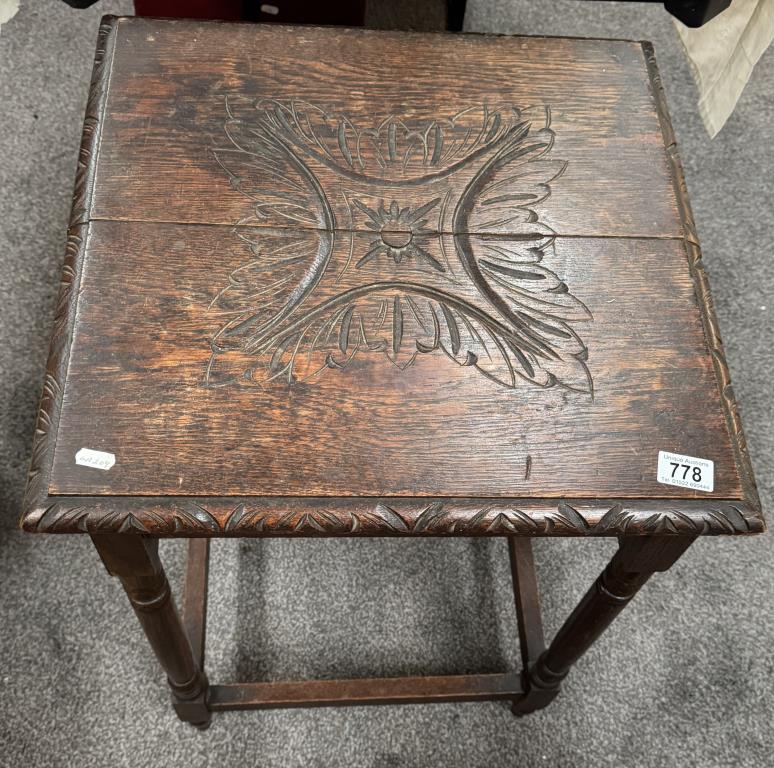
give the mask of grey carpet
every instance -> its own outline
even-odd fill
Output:
[[[218,717],[204,735],[176,722],[164,684],[117,583],[106,576],[87,539],[23,536],[15,530],[45,358],[98,16],[127,9],[127,3],[104,2],[89,11],[71,11],[59,0],[28,0],[0,33],[0,503],[0,765],[11,768],[65,766],[370,766],[460,766],[638,766],[772,766],[774,538],[700,541],[670,573],[657,577],[575,669],[552,708],[519,721],[500,703],[231,714]],[[516,661],[517,645],[503,542],[378,541],[216,542],[213,552],[209,662],[210,677],[222,681],[246,675],[263,678],[499,670]],[[555,0],[471,0],[466,25],[471,30],[654,39],[683,157],[731,368],[765,507],[771,507],[774,434],[772,412],[774,281],[770,264],[773,236],[774,50],[764,56],[734,115],[716,141],[709,142],[696,112],[694,88],[667,15],[659,7]],[[611,541],[539,541],[536,550],[548,631],[553,633],[614,548]],[[383,3],[370,16],[372,25],[426,27],[440,24],[439,5]],[[172,541],[161,550],[174,581],[180,580],[183,549]]]

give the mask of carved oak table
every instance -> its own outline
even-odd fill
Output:
[[[101,27],[75,190],[73,213],[22,525],[28,531],[90,534],[109,572],[119,577],[170,683],[178,716],[203,728],[214,711],[261,707],[506,699],[520,715],[547,705],[570,668],[652,574],[669,568],[699,535],[756,533],[765,529],[651,46],[622,41],[429,35],[106,18]],[[509,543],[524,672],[473,676],[209,685],[203,667],[209,538],[218,536],[505,536]],[[547,649],[544,645],[530,541],[533,536],[618,536],[620,548]],[[192,537],[181,620],[157,554],[161,536]]]

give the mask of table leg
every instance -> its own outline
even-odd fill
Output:
[[[514,714],[522,715],[544,707],[558,695],[561,683],[572,665],[583,655],[623,609],[654,572],[668,570],[691,544],[695,537],[669,536],[649,536],[643,537],[621,538],[617,552],[558,632],[550,646],[526,672],[527,694],[513,705]]]
[[[158,556],[158,540],[134,534],[100,534],[91,537],[108,572],[120,579],[151,646],[166,673],[173,696],[173,705],[179,718],[202,729],[209,725],[211,715],[206,703],[208,683],[205,673],[196,663],[189,639],[185,632],[173,599],[168,581]]]

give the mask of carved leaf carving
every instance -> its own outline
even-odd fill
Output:
[[[490,108],[485,105],[471,106],[448,117],[421,120],[404,118],[398,115],[390,115],[376,125],[363,126],[343,115],[331,115],[319,106],[300,100],[283,101],[272,99],[262,99],[254,104],[254,121],[273,134],[285,136],[295,147],[337,170],[344,176],[364,180],[405,182],[421,180],[452,172],[500,140],[521,121],[521,112],[513,107]]]
[[[422,355],[437,352],[509,389],[525,381],[544,388],[557,385],[583,392],[592,392],[586,347],[570,324],[591,319],[591,313],[547,264],[553,256],[554,232],[539,221],[533,207],[550,195],[550,184],[564,171],[564,163],[544,158],[553,145],[549,110],[477,107],[463,110],[448,118],[419,122],[390,117],[368,129],[306,102],[261,100],[239,118],[229,106],[225,128],[229,146],[214,153],[236,189],[251,199],[254,215],[240,223],[284,222],[295,227],[279,236],[251,226],[235,230],[252,252],[253,259],[234,271],[210,307],[226,320],[211,340],[212,354],[205,376],[208,385],[307,381],[330,369],[344,369],[358,353],[380,353],[401,369],[411,365]],[[321,167],[347,178],[369,182],[347,206],[351,223],[358,219],[358,233],[336,229],[335,215],[320,181]],[[463,169],[468,180],[441,191],[433,185],[439,176],[451,176]],[[412,188],[411,200],[427,184],[427,202],[405,204],[400,190]],[[442,231],[449,211],[454,232]]]
[[[527,507],[519,508],[505,501],[495,501],[477,511],[465,503],[444,500],[421,502],[403,499],[371,502],[367,500],[333,500],[322,505],[310,499],[283,512],[261,500],[241,502],[229,511],[213,514],[200,502],[164,500],[168,510],[162,513],[140,503],[129,509],[106,509],[100,501],[83,499],[59,499],[25,522],[25,529],[44,533],[77,532],[99,533],[132,531],[157,535],[390,535],[416,536],[427,535],[466,535],[479,536],[508,534],[531,536],[701,535],[761,533],[765,526],[759,510],[745,513],[738,505],[728,502],[714,502],[710,507],[686,503],[680,508],[671,502],[653,503],[615,503],[609,508],[588,508],[581,512],[562,500],[555,505],[527,503]]]

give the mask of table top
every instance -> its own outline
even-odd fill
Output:
[[[748,533],[764,527],[652,49],[629,41],[370,32],[346,29],[220,24],[107,17],[100,30],[54,334],[35,442],[23,527],[37,531],[137,531],[161,535],[464,534],[582,535]],[[658,471],[660,451],[678,455],[669,482]],[[703,483],[690,483],[696,458]]]

